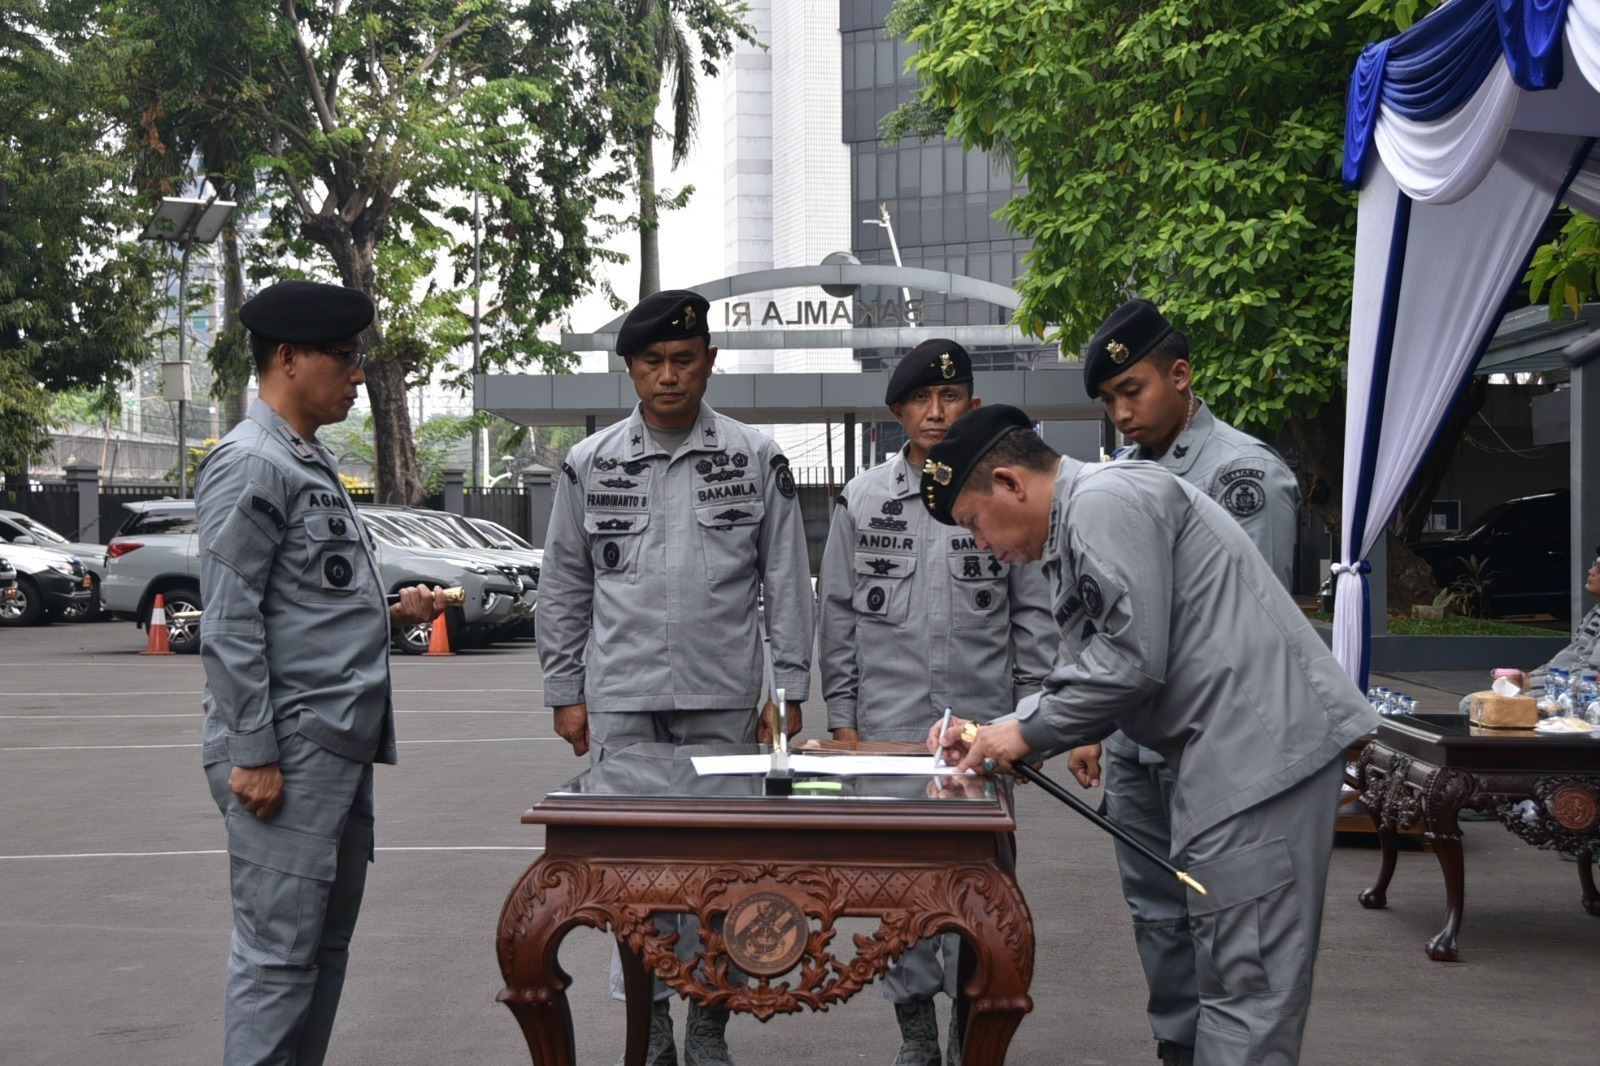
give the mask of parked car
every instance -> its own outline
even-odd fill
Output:
[[[1454,585],[1476,596],[1476,585],[1482,585],[1482,610],[1493,616],[1544,613],[1567,617],[1571,608],[1571,589],[1575,578],[1570,541],[1570,494],[1569,489],[1508,500],[1489,508],[1458,533],[1408,546],[1429,564],[1441,589]]]
[[[35,545],[11,544],[5,547],[5,557],[16,573],[14,586],[0,602],[0,626],[24,626],[81,616],[92,593],[92,578],[80,559],[71,553]]]
[[[67,620],[91,620],[99,615],[100,596],[99,588],[104,578],[105,544],[71,541],[50,527],[29,516],[16,511],[0,510],[0,541],[51,548],[78,556],[91,577],[91,597],[70,609],[63,617]]]
[[[167,615],[169,644],[174,652],[186,654],[198,651],[200,599],[197,532],[194,504],[192,500],[159,500],[124,503],[129,514],[106,546],[107,561],[101,587],[103,609],[117,617],[135,621],[142,629],[147,625],[156,594],[162,594]]]
[[[361,504],[361,514],[378,543],[380,561],[388,583],[391,572],[406,571],[410,578],[389,584],[392,589],[408,583],[458,584],[469,590],[467,606],[447,609],[446,618],[452,647],[483,646],[511,636],[519,620],[530,610],[529,596],[537,594],[526,586],[517,567],[484,553],[453,546],[440,546],[398,519],[398,509]],[[426,651],[432,625],[424,624],[397,632],[396,647],[403,652],[417,654]],[[464,575],[460,580],[428,576],[448,570]]]
[[[197,652],[203,607],[200,596],[197,525],[193,501],[143,501],[124,505],[131,513],[107,546],[108,562],[104,586],[106,610],[146,627],[156,593],[164,594],[168,618],[169,642],[175,652]],[[447,552],[420,553],[385,543],[375,530],[380,573],[387,592],[418,583],[466,588],[465,606],[448,608],[445,616],[454,647],[481,633],[497,631],[514,619],[522,591],[513,574],[509,579],[491,564]],[[426,624],[396,631],[394,645],[401,652],[417,654],[427,650],[432,626]]]
[[[521,579],[525,608],[512,630],[515,636],[534,638],[538,587],[544,552],[536,549],[503,548],[493,542],[462,516],[447,512],[387,505],[370,505],[363,508],[364,517],[378,516],[402,528],[413,541],[448,550],[465,550],[503,570],[514,569]]]
[[[534,546],[524,538],[500,523],[484,518],[467,517],[464,520],[476,528],[497,548],[514,549],[535,552],[542,558],[543,550]]]
[[[3,597],[15,587],[16,572],[13,566],[4,557],[0,555],[0,597]]]

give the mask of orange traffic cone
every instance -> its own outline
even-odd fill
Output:
[[[140,655],[170,655],[175,654],[170,647],[163,594],[156,594],[147,629],[148,633],[147,647]]]
[[[447,625],[445,615],[442,613],[432,621],[428,651],[424,652],[424,656],[450,656],[455,654],[450,647]]]

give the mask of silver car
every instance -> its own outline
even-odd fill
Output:
[[[91,594],[92,579],[80,559],[71,553],[35,545],[11,544],[5,546],[5,557],[16,574],[14,586],[0,600],[0,626],[27,626],[82,616]]]
[[[197,530],[194,502],[189,500],[132,501],[123,505],[129,514],[107,545],[105,571],[101,584],[102,608],[116,617],[135,621],[141,628],[147,626],[156,594],[164,597],[170,647],[175,652],[188,654],[198,650],[200,599]]]
[[[359,511],[377,543],[380,565],[391,588],[417,582],[459,584],[468,590],[468,606],[448,609],[445,617],[450,630],[450,647],[483,646],[510,635],[518,620],[527,614],[530,591],[516,567],[485,554],[456,547],[439,547],[396,520],[395,509],[360,504]],[[405,652],[418,654],[426,650],[432,626],[425,624],[397,632],[396,648]],[[462,580],[441,581],[430,575],[449,568],[466,575]],[[416,575],[412,581],[390,582],[391,571]]]
[[[543,552],[538,550],[505,549],[493,542],[465,517],[448,512],[388,505],[370,505],[363,508],[363,516],[376,518],[400,529],[414,544],[454,551],[465,551],[505,571],[514,570],[522,581],[524,610],[513,630],[514,636],[534,637],[534,623]]]
[[[156,593],[164,595],[170,645],[175,652],[197,652],[202,612],[199,581],[199,550],[194,502],[187,500],[128,502],[129,517],[107,545],[108,562],[103,590],[106,610],[146,626]],[[467,640],[510,624],[518,613],[522,589],[514,573],[508,576],[494,566],[461,553],[436,552],[420,553],[387,545],[377,531],[379,569],[388,592],[417,583],[466,589],[465,605],[448,608],[445,615],[453,649]],[[396,631],[395,648],[416,655],[428,649],[432,626],[424,625]]]
[[[23,513],[9,510],[0,510],[0,541],[23,545],[37,545],[78,556],[91,578],[91,595],[62,614],[64,620],[93,620],[100,612],[100,588],[104,575],[104,559],[106,546],[102,544],[71,541],[49,526]]]

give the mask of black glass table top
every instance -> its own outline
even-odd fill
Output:
[[[763,774],[699,775],[692,761],[695,756],[771,754],[765,745],[696,745],[676,746],[665,742],[636,745],[614,754],[550,792],[548,798],[697,800],[716,799],[745,799],[775,803],[835,804],[898,804],[995,805],[998,789],[1010,789],[1010,779],[940,775],[893,776],[820,774],[800,771],[793,774],[797,789],[789,796],[766,796]],[[814,753],[791,750],[791,756]]]

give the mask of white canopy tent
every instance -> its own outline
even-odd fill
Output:
[[[1352,77],[1347,118],[1345,181],[1360,190],[1348,377],[1342,541],[1335,571],[1334,653],[1364,689],[1370,655],[1369,558],[1450,409],[1461,394],[1520,281],[1541,231],[1558,203],[1600,215],[1600,153],[1592,153],[1600,124],[1600,0],[1453,0],[1399,36],[1366,48]],[[1582,464],[1574,462],[1573,533],[1581,544],[1595,539],[1578,491]],[[1575,409],[1573,431],[1577,442],[1581,413]]]

